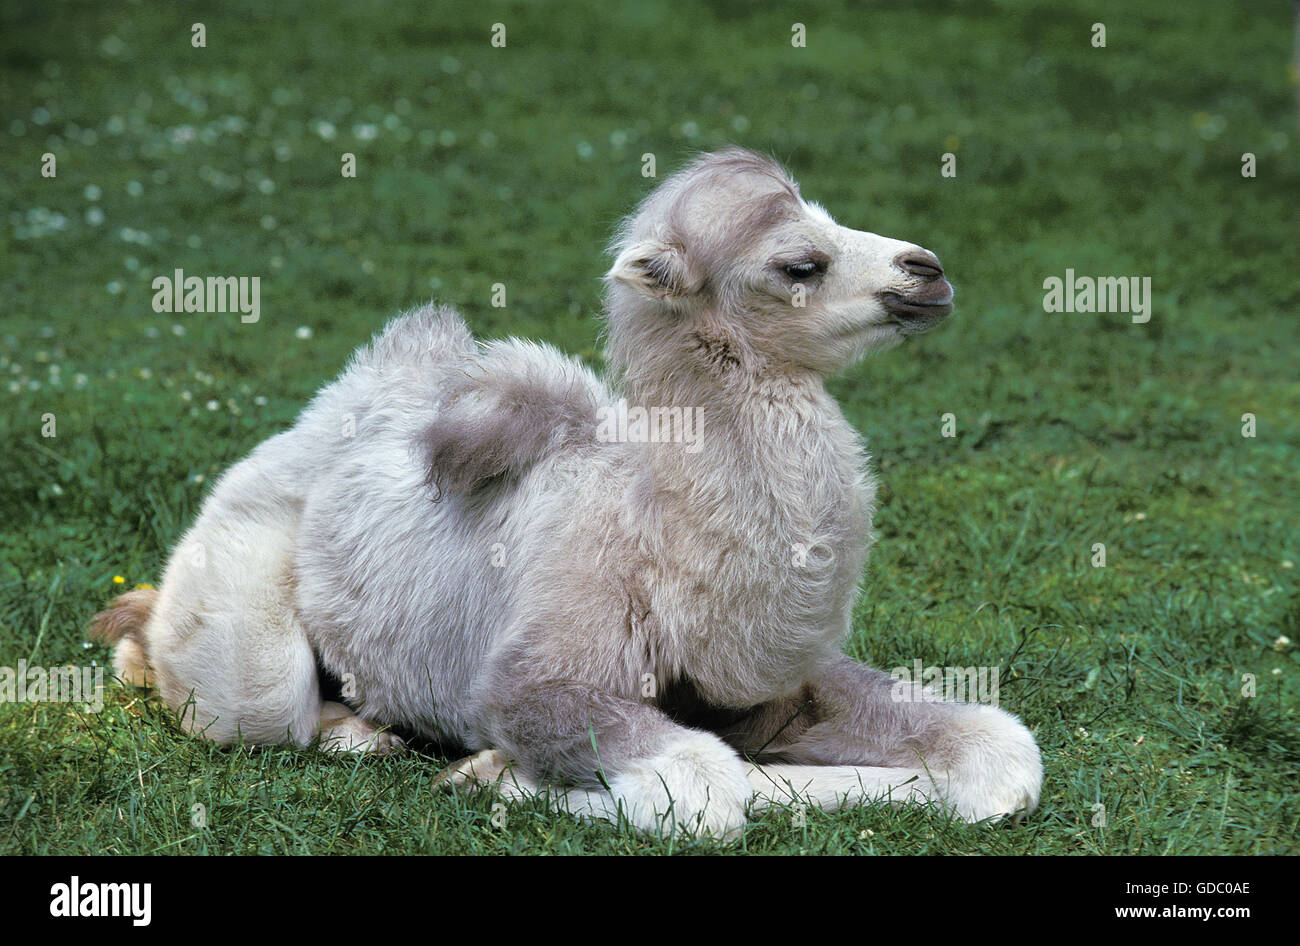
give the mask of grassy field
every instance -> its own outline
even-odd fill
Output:
[[[922,243],[939,254],[958,291],[958,311],[940,330],[859,366],[833,383],[851,421],[868,437],[882,483],[878,528],[850,651],[876,665],[989,665],[1001,669],[1001,703],[1037,731],[1047,770],[1040,812],[1018,827],[966,827],[932,811],[768,812],[732,850],[753,853],[1233,854],[1298,852],[1299,693],[1300,539],[1296,102],[1289,5],[1264,4],[986,2],[774,5],[599,3],[573,6],[485,3],[341,5],[330,15],[304,4],[5,3],[0,19],[0,386],[0,666],[105,664],[108,652],[85,641],[86,619],[119,588],[153,581],[216,474],[293,419],[311,393],[394,313],[432,298],[458,306],[478,334],[544,338],[598,367],[601,254],[615,221],[647,190],[641,155],[654,153],[661,176],[693,151],[733,142],[774,153],[843,224]],[[360,759],[281,749],[227,751],[186,736],[155,699],[113,686],[98,714],[60,703],[0,703],[0,853],[637,853],[718,850],[709,842],[662,842],[517,806],[494,825],[491,802],[430,791],[442,759],[426,752]],[[174,271],[261,276],[261,317],[155,314],[150,280]],[[1043,281],[1070,268],[1082,275],[1150,276],[1152,315],[1044,312]],[[791,23],[807,25],[807,48],[791,46]],[[496,282],[508,285],[508,307],[489,305]],[[340,175],[342,153],[357,156],[356,179]],[[506,48],[488,42],[496,22],[507,25]],[[191,46],[193,22],[206,25],[206,48]],[[942,154],[956,155],[956,177],[940,176]],[[1243,153],[1255,154],[1257,177],[1242,177]],[[56,177],[41,176],[44,153],[56,155]],[[1106,25],[1106,47],[1092,46],[1094,22]],[[941,436],[943,414],[955,415],[956,437]]]

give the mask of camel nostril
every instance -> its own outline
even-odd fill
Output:
[[[894,264],[908,273],[930,279],[942,277],[943,269],[938,258],[932,253],[918,248],[906,251],[895,258]]]

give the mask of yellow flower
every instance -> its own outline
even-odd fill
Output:
[[[139,583],[134,586],[133,590],[137,590],[148,589],[152,590],[155,586],[151,584],[145,583]]]
[[[125,583],[125,578],[119,575],[115,575],[112,580],[115,585],[120,585]]]

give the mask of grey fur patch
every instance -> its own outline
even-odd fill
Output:
[[[519,374],[488,369],[480,375],[468,375],[450,390],[439,413],[416,441],[427,482],[439,500],[447,493],[467,493],[503,477],[520,477],[536,464],[560,452],[594,443],[596,406],[589,389],[576,374],[571,378],[528,371]]]

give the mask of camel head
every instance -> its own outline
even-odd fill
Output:
[[[626,371],[636,371],[644,360],[660,371],[689,364],[708,372],[832,374],[867,354],[935,326],[951,312],[953,292],[936,255],[920,246],[839,225],[820,205],[803,199],[796,183],[773,160],[743,149],[733,148],[702,156],[658,186],[623,224],[612,248],[616,260],[606,276],[611,363]]]

